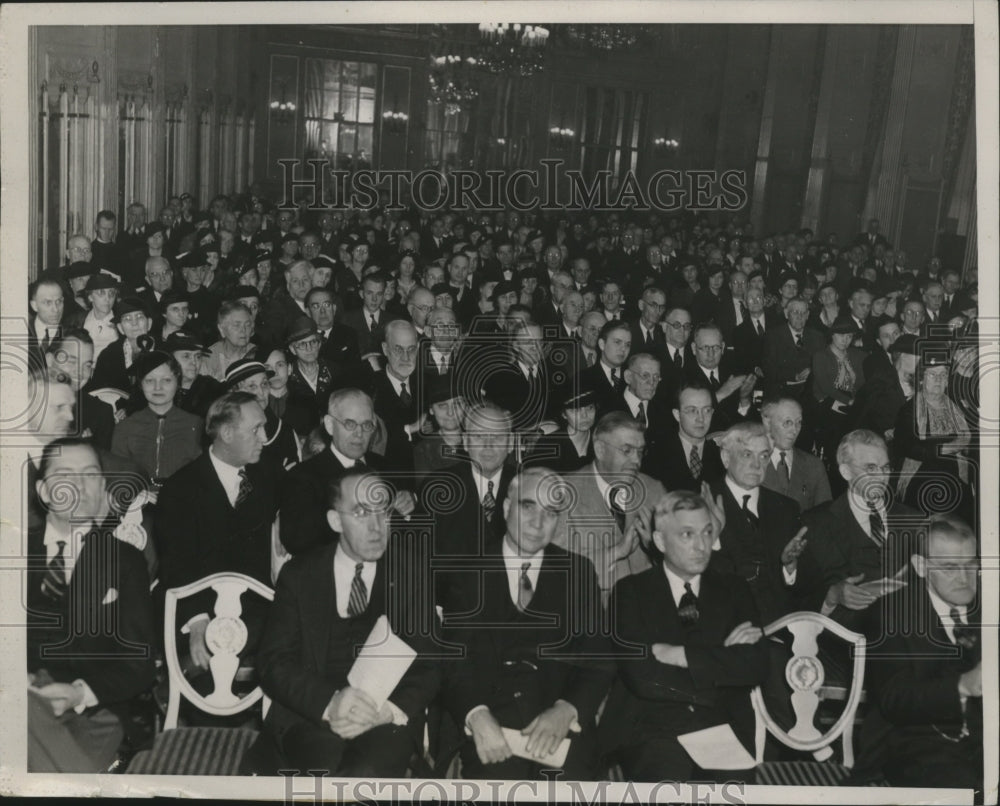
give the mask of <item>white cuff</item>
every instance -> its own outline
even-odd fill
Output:
[[[828,616],[836,609],[836,605],[831,605],[824,601],[820,611],[821,615]]]
[[[404,726],[408,725],[408,716],[397,706],[390,700],[387,700],[386,702],[392,714],[392,724],[396,726]]]
[[[791,571],[788,570],[787,566],[783,565],[782,568],[784,580],[786,585],[793,586],[795,583],[797,575],[797,567]]]
[[[73,709],[78,714],[82,714],[86,709],[94,707],[98,705],[98,699],[88,684],[83,679],[78,679],[73,681],[72,685],[81,689],[83,693],[83,701]]]
[[[484,704],[475,707],[468,712],[464,721],[465,731],[466,735],[473,735],[469,725],[471,717],[478,712],[484,710],[489,710],[488,706]]]

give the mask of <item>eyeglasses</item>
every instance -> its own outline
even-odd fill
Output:
[[[320,346],[321,340],[317,337],[312,337],[296,342],[292,346],[297,349],[311,349]]]
[[[425,314],[426,314],[433,310],[434,306],[430,305],[415,305],[414,307],[418,310]]]
[[[314,302],[309,305],[310,309],[315,310],[329,310],[333,308],[333,303],[329,301],[325,301],[323,302]]]
[[[724,348],[723,345],[714,344],[716,345],[696,345],[695,349],[700,352],[711,353],[721,352]]]
[[[661,379],[661,375],[657,373],[644,372],[640,373],[635,371],[634,374],[640,379],[645,382],[651,382],[658,383]]]
[[[635,457],[641,459],[646,455],[647,450],[645,446],[639,446],[631,445],[619,446],[604,440],[599,440],[608,446],[618,451],[627,458],[631,458]]]
[[[122,316],[120,320],[122,324],[136,325],[143,324],[147,317],[141,313],[133,313]]]
[[[370,433],[374,431],[376,424],[373,420],[359,422],[352,419],[342,420],[331,415],[331,418],[344,427],[348,431],[354,433],[360,427],[363,433]]]
[[[685,323],[673,321],[668,321],[667,323],[672,329],[679,330],[690,331],[693,327],[692,323]]]
[[[338,509],[337,512],[343,515],[348,515],[359,520],[374,516],[381,519],[387,517],[391,511],[391,506],[377,507],[371,507],[359,504],[358,506],[350,510],[344,510]]]
[[[398,358],[407,358],[415,356],[418,349],[416,345],[406,348],[398,345],[394,345],[389,348],[392,355]]]

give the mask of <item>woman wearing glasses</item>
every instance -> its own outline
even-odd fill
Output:
[[[576,471],[591,463],[594,457],[592,432],[596,417],[596,393],[591,389],[572,389],[566,395],[561,411],[562,427],[552,434],[538,438],[524,462],[524,466],[540,466],[549,468],[561,474]]]
[[[325,413],[326,401],[333,385],[333,375],[329,366],[319,355],[322,345],[322,340],[319,330],[311,318],[304,315],[297,319],[290,330],[288,338],[288,350],[292,357],[287,380],[287,388],[290,395],[311,401],[318,417]]]
[[[899,475],[897,492],[904,503],[921,509],[954,514],[969,523],[976,524],[976,510],[971,483],[974,466],[970,459],[971,437],[969,425],[961,409],[948,394],[950,364],[947,353],[949,345],[941,344],[939,350],[926,349],[919,366],[915,394],[898,412],[893,433],[892,450]]]

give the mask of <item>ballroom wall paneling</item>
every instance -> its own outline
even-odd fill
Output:
[[[716,171],[740,170],[746,173],[748,183],[752,183],[763,101],[763,90],[767,76],[769,27],[765,25],[728,25],[727,47],[719,57],[725,60],[725,77],[723,85],[715,163]]]
[[[378,135],[379,167],[388,170],[396,170],[405,169],[407,162],[407,153],[410,130],[411,88],[412,72],[411,68],[404,66],[385,65],[382,70],[380,99],[376,109],[376,116]],[[386,112],[401,112],[408,115],[405,125],[392,127],[384,116]]]
[[[830,148],[830,137],[833,113],[836,80],[835,76],[844,32],[835,28],[825,30],[826,39],[821,79],[818,94],[812,138],[810,158],[801,222],[801,226],[819,232],[829,189],[829,176],[831,171]]]
[[[861,204],[864,194],[864,152],[868,122],[872,105],[877,97],[874,86],[879,58],[880,29],[876,26],[831,26],[828,33],[828,56],[824,66],[823,83],[830,82],[832,89],[831,105],[826,132],[828,168],[824,183],[825,198],[819,209],[817,231],[823,234],[836,233],[842,245],[863,229],[860,223]],[[817,131],[821,128],[818,115]]]
[[[775,28],[770,57],[777,63],[774,78],[777,83],[773,118],[769,173],[763,220],[764,229],[768,231],[797,226],[801,220],[808,172],[825,47],[826,27],[810,25],[792,25]]]
[[[64,262],[67,237],[80,231],[91,236],[97,211],[115,207],[116,188],[111,178],[117,174],[117,145],[115,101],[117,74],[114,29],[103,27],[38,26],[30,31],[30,93],[28,150],[30,184],[29,195],[29,235],[32,248],[26,257],[30,276],[35,277],[40,270]]]
[[[777,98],[778,61],[774,52],[776,32],[773,28],[769,32],[767,47],[767,69],[763,92],[759,134],[757,140],[757,150],[754,169],[751,204],[751,219],[754,232],[759,236],[764,235],[764,213],[771,167],[771,154],[775,109]]]

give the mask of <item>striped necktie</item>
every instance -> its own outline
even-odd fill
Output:
[[[238,507],[249,498],[253,491],[253,486],[249,479],[247,472],[245,468],[240,468],[239,471],[240,482],[236,500],[236,506]]]
[[[56,545],[58,550],[55,556],[48,562],[46,573],[41,584],[41,590],[44,595],[57,603],[65,597],[67,587],[65,558],[64,553],[66,545],[65,541],[58,541]]]
[[[357,562],[355,570],[355,574],[352,582],[347,612],[349,617],[355,617],[361,614],[366,610],[368,602],[368,594],[367,587],[362,577],[362,572],[365,565],[361,562]]]
[[[521,572],[519,582],[517,609],[521,612],[526,612],[533,596],[533,587],[527,572],[532,564],[529,562],[523,562],[521,568]]]

